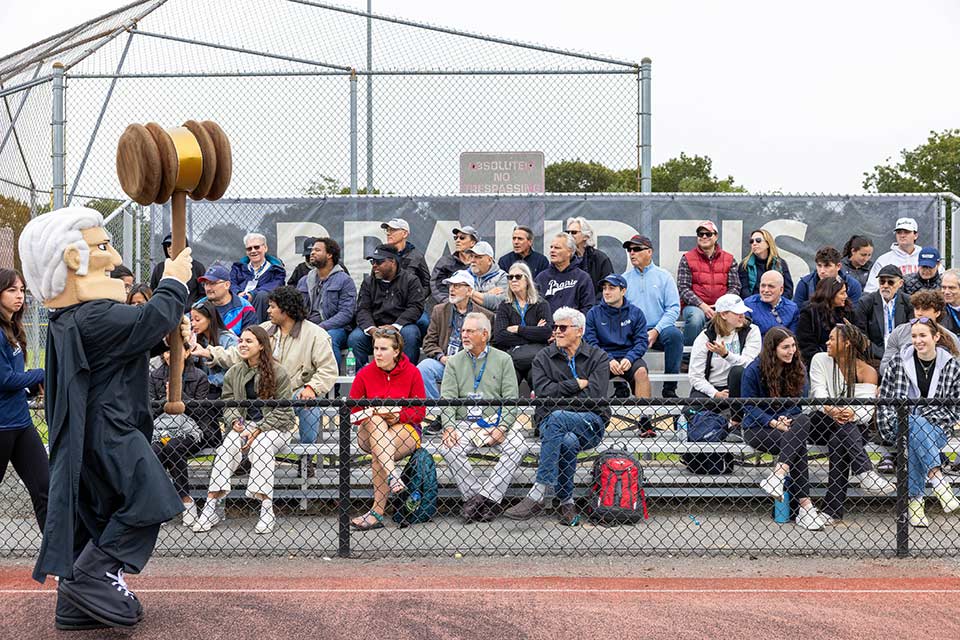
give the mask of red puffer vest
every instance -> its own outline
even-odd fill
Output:
[[[717,246],[712,258],[708,258],[699,247],[692,249],[684,254],[691,270],[692,278],[692,290],[699,298],[709,305],[713,305],[719,297],[727,293],[728,287],[728,274],[734,263],[733,255]]]

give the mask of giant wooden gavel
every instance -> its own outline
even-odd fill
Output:
[[[170,255],[173,259],[186,247],[186,197],[188,193],[192,199],[215,201],[222,197],[230,182],[232,171],[232,159],[230,143],[222,129],[214,122],[189,120],[182,126],[165,130],[155,123],[129,125],[119,139],[117,151],[117,173],[123,191],[134,201],[142,205],[163,204],[172,197],[171,242]],[[167,337],[170,348],[169,392],[164,411],[169,414],[181,414],[186,410],[181,398],[184,355],[180,324]]]

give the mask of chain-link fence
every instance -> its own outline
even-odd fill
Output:
[[[784,400],[538,399],[505,400],[377,401],[356,400],[189,402],[186,416],[158,418],[153,445],[181,495],[195,500],[185,516],[163,526],[157,553],[164,555],[259,555],[282,554],[373,556],[608,554],[625,555],[727,553],[803,554],[876,556],[916,554],[953,555],[960,551],[960,523],[955,496],[941,493],[943,483],[956,478],[957,440],[943,437],[941,475],[919,471],[926,513],[919,514],[908,477],[923,458],[908,436],[917,407],[945,401]],[[29,500],[12,472],[2,484],[2,555],[32,555],[38,548],[39,534]],[[755,409],[781,413],[792,408],[794,430],[806,434],[793,449],[783,437],[779,449],[768,439],[773,429],[738,428],[728,420]],[[875,412],[893,411],[900,429],[898,442],[882,442],[875,428]],[[321,422],[316,443],[298,444],[298,426],[312,411]],[[504,434],[466,417],[474,410],[509,420]],[[837,407],[852,407],[858,419],[845,425],[831,418]],[[790,465],[784,484],[771,479],[784,461]],[[625,460],[632,460],[640,472],[634,489]],[[261,498],[272,497],[273,511],[266,518]],[[415,428],[402,420],[427,414]],[[41,412],[35,423],[46,434]],[[542,501],[530,508],[530,495]]]

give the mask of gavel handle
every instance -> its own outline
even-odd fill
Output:
[[[168,336],[168,344],[170,348],[169,377],[169,391],[167,401],[164,406],[164,412],[171,415],[179,415],[184,413],[186,407],[182,401],[182,376],[184,364],[184,353],[180,322]],[[175,191],[172,196],[171,204],[172,212],[170,258],[176,258],[186,245],[186,191]]]

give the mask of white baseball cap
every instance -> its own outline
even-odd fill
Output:
[[[481,241],[476,243],[473,247],[466,249],[466,253],[473,253],[476,255],[484,255],[492,258],[495,257],[493,249],[489,242]]]
[[[735,294],[726,294],[717,299],[715,305],[715,309],[717,313],[728,311],[739,314],[745,314],[753,312],[750,308],[746,306],[741,297]]]
[[[907,217],[903,217],[898,219],[896,223],[895,230],[906,230],[914,232],[918,232],[918,224],[914,218]]]
[[[410,231],[410,227],[407,221],[403,219],[399,218],[394,218],[380,225],[382,229],[395,229],[404,230],[408,232]]]
[[[458,284],[465,284],[473,287],[475,283],[474,277],[466,270],[458,270],[449,277],[444,279],[442,282],[447,285]]]

